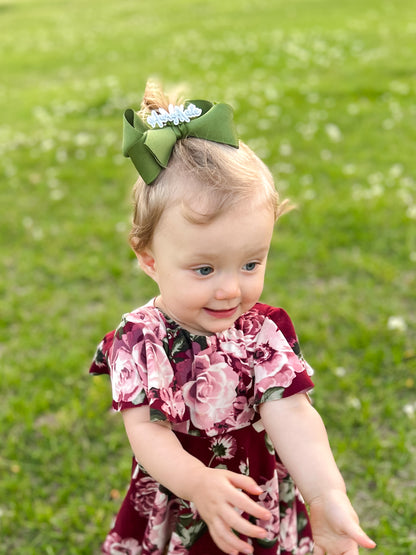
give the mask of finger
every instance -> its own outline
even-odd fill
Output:
[[[250,494],[255,495],[260,495],[263,491],[259,485],[255,481],[255,480],[248,476],[236,473],[230,473],[230,481],[234,486],[243,490]]]
[[[237,555],[240,553],[244,553],[249,554],[253,553],[253,547],[248,543],[239,538],[227,524],[227,523],[220,518],[218,518],[212,525],[209,530],[213,540],[222,551],[231,555]]]
[[[240,512],[244,512],[260,520],[266,521],[271,518],[271,514],[266,508],[262,506],[258,503],[253,500],[244,493],[235,489],[230,495],[228,499],[228,503],[233,507],[237,508]]]
[[[358,524],[353,523],[347,532],[348,536],[353,540],[360,546],[366,548],[372,549],[377,545],[362,529]]]
[[[264,538],[268,535],[265,529],[257,525],[252,523],[248,520],[239,514],[235,509],[230,506],[222,513],[222,518],[226,525],[237,532],[249,537]]]

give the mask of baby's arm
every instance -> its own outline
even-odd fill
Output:
[[[240,490],[256,496],[262,492],[258,485],[249,477],[225,470],[208,468],[196,458],[185,451],[176,436],[167,424],[150,421],[149,408],[145,406],[122,411],[126,431],[136,459],[156,481],[162,484],[179,497],[194,503],[201,517],[205,522],[215,543],[226,553],[237,555],[238,552],[252,553],[252,547],[237,537],[233,530],[250,537],[262,538],[266,536],[265,530],[241,517],[235,509],[245,512],[259,519],[268,520],[271,516],[266,509],[261,507]]]
[[[363,532],[358,523],[358,518],[347,496],[344,482],[333,457],[324,425],[321,418],[304,394],[298,394],[281,400],[264,402],[260,407],[260,413],[266,430],[269,435],[276,450],[302,494],[310,509],[311,522],[315,545],[314,555],[323,555],[327,553],[334,555],[358,555],[357,545],[372,549],[376,544]]]

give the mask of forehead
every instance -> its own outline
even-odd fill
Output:
[[[153,247],[158,248],[163,248],[168,250],[196,255],[200,253],[209,254],[213,256],[217,253],[254,253],[258,251],[268,251],[274,227],[274,212],[265,202],[249,204],[245,203],[240,203],[207,223],[195,223],[185,217],[181,204],[177,203],[165,210],[157,226],[153,239]]]

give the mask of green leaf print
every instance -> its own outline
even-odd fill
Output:
[[[268,401],[281,399],[285,388],[281,387],[275,387],[267,390],[263,395],[261,399],[261,403]]]
[[[138,395],[132,400],[132,402],[134,405],[138,405],[142,404],[145,398],[145,391],[143,388]]]
[[[256,539],[255,541],[262,547],[266,548],[270,548],[276,544],[278,540],[278,538],[275,538],[271,540],[265,539]]]
[[[203,520],[199,519],[195,519],[195,515],[191,513],[181,515],[178,521],[176,528],[176,532],[181,539],[183,544],[186,548],[190,548],[207,530],[207,526]]]
[[[150,408],[150,421],[154,422],[155,421],[166,421],[167,419],[164,413],[158,409]]]
[[[266,447],[269,453],[273,455],[275,452],[275,450],[270,438],[266,432],[264,438]]]

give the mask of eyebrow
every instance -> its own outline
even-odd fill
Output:
[[[212,260],[215,260],[218,256],[216,249],[211,251],[200,251],[189,255],[190,263],[193,264],[201,264],[208,263]],[[256,249],[250,251],[244,255],[244,260],[248,260],[260,258],[265,258],[270,250],[270,246],[263,246]]]

